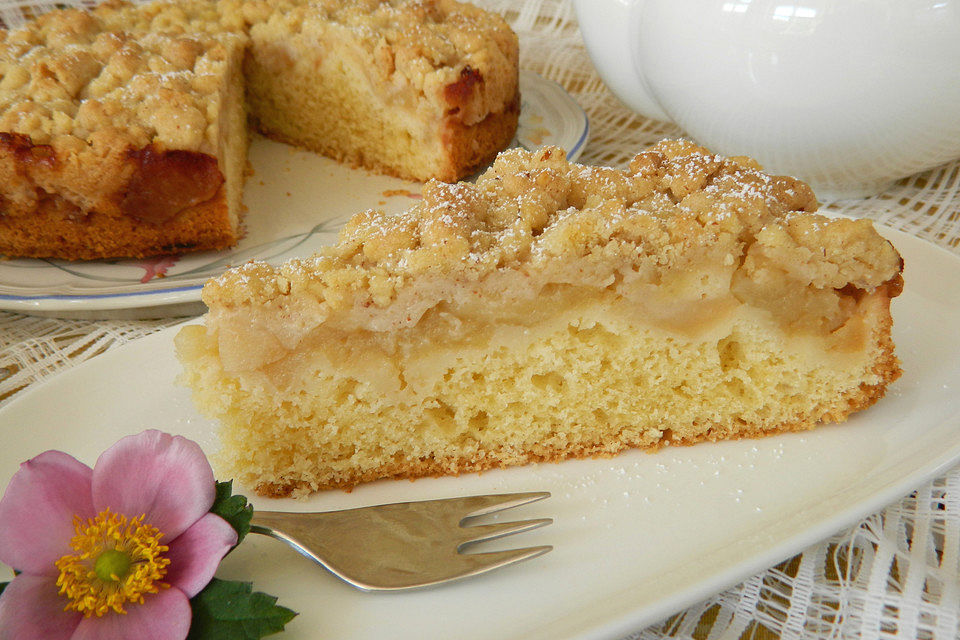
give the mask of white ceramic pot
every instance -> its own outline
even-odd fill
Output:
[[[793,175],[808,181],[823,199],[875,194],[893,181],[960,157],[960,0],[574,0],[586,46],[600,74],[613,92],[631,108],[651,118],[674,121],[698,142],[723,155],[751,155],[773,172]]]

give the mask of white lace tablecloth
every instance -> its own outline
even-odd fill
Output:
[[[878,513],[787,560],[652,627],[638,630],[630,639],[679,638],[697,639],[810,638],[960,638],[960,470],[959,466]],[[664,137],[684,134],[674,126],[646,119],[625,109],[600,81],[585,51],[571,6],[563,0],[488,0],[483,3],[507,16],[521,38],[521,66],[559,82],[577,99],[590,117],[590,141],[579,161],[589,164],[625,165],[635,152]],[[0,407],[24,389],[119,346],[180,321],[176,318],[151,321],[74,321],[32,317],[0,312]],[[960,161],[904,180],[877,197],[829,204],[828,210],[871,219],[917,236],[960,254]],[[47,0],[0,0],[0,18],[11,25],[21,18],[21,7],[53,7]]]

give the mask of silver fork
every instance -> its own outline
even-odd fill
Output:
[[[541,555],[551,550],[552,545],[483,553],[461,553],[472,544],[534,529],[552,523],[550,518],[501,523],[463,526],[476,518],[550,497],[549,492],[529,492],[398,503],[327,512],[298,513],[255,511],[250,531],[279,539],[357,588],[366,591],[392,591],[418,588],[475,575]]]

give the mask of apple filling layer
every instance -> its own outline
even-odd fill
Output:
[[[704,340],[677,334],[623,316],[611,307],[594,301],[562,310],[532,329],[521,325],[491,326],[465,340],[443,344],[428,342],[429,332],[413,332],[390,353],[370,334],[324,331],[311,336],[301,348],[257,370],[231,376],[221,368],[216,341],[209,339],[203,326],[190,327],[177,340],[181,356],[190,361],[185,380],[191,386],[205,390],[196,396],[201,408],[224,421],[222,471],[267,495],[287,495],[382,478],[465,472],[541,460],[614,453],[628,447],[656,447],[664,443],[762,435],[778,431],[811,428],[824,419],[842,420],[852,410],[870,404],[892,375],[891,346],[875,339],[883,333],[885,299],[866,297],[860,303],[863,313],[840,333],[855,333],[857,340],[837,336],[790,338],[763,313],[743,307],[723,321],[723,337]],[[844,351],[830,349],[834,343],[862,343],[862,350]]]

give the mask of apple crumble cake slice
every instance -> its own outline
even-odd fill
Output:
[[[393,218],[371,210],[355,216],[330,250],[277,267],[254,261],[207,283],[202,296],[210,308],[203,325],[186,326],[175,340],[185,382],[202,412],[222,420],[222,470],[266,495],[281,496],[387,478],[450,474],[573,457],[615,454],[629,447],[654,449],[665,444],[760,436],[841,420],[875,402],[901,373],[891,339],[890,300],[901,291],[901,258],[866,220],[830,219],[815,213],[816,201],[808,186],[791,178],[766,175],[748,158],[723,158],[684,141],[666,141],[636,156],[627,170],[569,164],[560,149],[503,152],[476,184],[427,184],[420,204]]]

